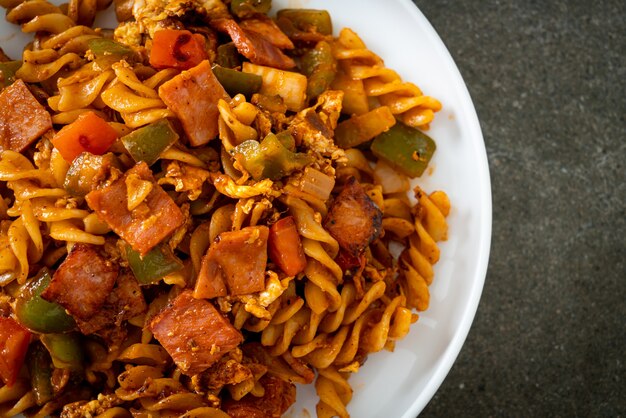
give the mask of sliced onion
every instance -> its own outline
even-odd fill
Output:
[[[328,199],[332,190],[333,190],[335,183],[334,178],[325,174],[318,170],[308,167],[307,167],[302,178],[301,189],[304,192],[324,201]]]
[[[378,160],[374,169],[374,178],[376,182],[382,185],[384,195],[385,194],[409,191],[410,186],[409,179],[404,175],[398,172],[386,163],[380,160]]]

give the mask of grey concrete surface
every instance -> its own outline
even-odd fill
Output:
[[[425,417],[607,417],[626,416],[626,237],[626,144],[626,2],[622,1],[430,1],[414,1],[436,29],[453,56],[467,84],[477,110],[486,143],[493,190],[493,233],[491,257],[483,296],[471,332],[450,374],[420,416]]]

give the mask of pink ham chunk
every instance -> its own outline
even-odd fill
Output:
[[[89,207],[135,250],[144,255],[169,235],[184,222],[184,216],[180,209],[165,191],[156,182],[147,164],[140,162],[111,184],[107,186],[92,191],[85,196]],[[126,179],[130,176],[151,183],[152,189],[138,206],[132,210],[128,209],[128,189]]]
[[[202,146],[217,136],[218,132],[218,122],[219,112],[217,106],[219,99],[229,100],[229,96],[212,72],[210,62],[206,60],[195,67],[183,72],[160,86],[159,91],[159,96],[172,112],[178,117],[189,140],[191,146]]]
[[[170,355],[182,372],[190,376],[203,372],[220,359],[225,354],[239,345],[243,340],[242,334],[208,301],[193,298],[191,290],[186,290],[181,293],[167,306],[160,311],[150,322],[149,327],[154,336]]]
[[[18,79],[11,85],[3,89],[0,93],[0,151],[9,149],[17,152],[21,152],[48,130],[52,129],[52,122],[51,117],[47,110],[39,103],[22,80]]]
[[[194,296],[200,298],[210,298],[229,295],[243,295],[263,291],[265,287],[265,270],[267,262],[267,243],[270,229],[265,226],[249,226],[238,231],[222,232],[210,246],[202,262],[201,270],[196,281]]]
[[[42,294],[43,298],[49,301],[55,301],[64,307],[75,318],[85,320],[90,318],[101,309],[113,287],[118,276],[118,266],[113,263],[102,255],[97,246],[86,244],[76,244],[72,250],[54,274],[50,284]]]

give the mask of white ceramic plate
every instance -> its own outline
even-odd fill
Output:
[[[430,288],[431,296],[430,308],[422,314],[408,336],[398,343],[394,353],[384,352],[371,355],[366,364],[350,381],[354,389],[353,399],[348,408],[353,417],[394,417],[415,418],[430,400],[449,371],[460,350],[472,323],[480,298],[487,268],[491,234],[491,191],[485,148],[477,116],[465,84],[448,51],[428,21],[410,0],[274,0],[274,9],[288,7],[325,9],[330,11],[336,33],[343,27],[349,27],[357,32],[369,48],[384,59],[387,66],[395,70],[406,80],[416,83],[426,94],[439,98],[444,108],[438,113],[428,133],[435,139],[438,147],[432,162],[432,172],[417,181],[426,192],[438,189],[447,191],[453,206],[449,218],[449,240],[441,245],[441,259],[435,267],[435,279]],[[0,24],[0,46],[14,58],[19,57],[22,46],[30,38],[19,33],[15,27],[2,20]],[[313,386],[298,386],[297,402],[286,415],[291,417],[314,416],[317,399]],[[96,26],[111,27],[115,21],[111,14],[97,18]]]

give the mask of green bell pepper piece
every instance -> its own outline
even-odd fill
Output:
[[[398,122],[387,131],[377,136],[373,141],[371,147],[372,153],[399,171],[410,177],[418,177],[422,175],[433,155],[436,149],[436,144],[430,137],[418,130],[408,126],[400,122]]]
[[[48,351],[41,343],[36,342],[30,345],[27,354],[26,361],[30,376],[31,384],[37,405],[41,406],[54,397],[54,392],[51,381],[53,369],[52,366],[52,361]]]
[[[55,333],[68,331],[74,329],[76,325],[74,319],[68,314],[62,306],[54,302],[48,302],[41,297],[41,293],[49,286],[51,279],[49,271],[44,268],[23,288],[17,298],[15,310],[18,319],[21,324],[36,332],[47,333]]]
[[[325,41],[319,41],[314,48],[308,50],[303,56],[300,63],[302,72],[308,77],[307,88],[307,96],[309,100],[315,98],[328,89],[335,77],[337,72],[336,67],[336,62],[333,56],[330,44]]]
[[[239,71],[214,65],[212,68],[214,74],[220,83],[228,93],[232,96],[240,93],[245,95],[249,99],[252,95],[260,90],[262,86],[262,77],[258,75]]]
[[[131,269],[140,284],[152,284],[160,280],[166,275],[182,269],[183,265],[182,261],[175,256],[167,244],[162,244],[157,246],[150,251],[143,257],[127,244],[125,247],[126,258]]]
[[[22,63],[21,61],[8,61],[6,62],[0,62],[0,88],[6,87],[10,85],[14,82],[15,78],[15,72],[21,67]]]
[[[136,130],[128,134],[121,138],[122,143],[136,162],[143,161],[150,165],[154,164],[159,158],[161,154],[175,143],[179,137],[167,119],[161,119],[157,121]]]
[[[230,68],[232,69],[241,66],[241,59],[239,54],[237,48],[233,42],[229,42],[218,46],[217,49],[217,53],[215,63],[220,66],[226,68]]]
[[[255,94],[252,98],[251,102],[261,109],[273,113],[283,113],[287,112],[287,108],[285,104],[283,99],[278,95]]]
[[[232,0],[230,4],[230,9],[232,13],[238,17],[243,18],[252,16],[258,13],[267,14],[271,8],[271,0]]]
[[[79,333],[69,333],[67,334],[45,334],[41,336],[41,341],[48,350],[51,356],[52,362],[55,367],[60,369],[81,370],[83,366],[84,355]]]
[[[301,169],[312,162],[313,158],[306,154],[293,152],[284,146],[275,134],[269,133],[261,143],[254,140],[247,140],[233,149],[232,153],[235,155],[239,154],[243,156],[242,161],[243,166],[256,181],[265,178],[273,180],[278,180],[296,170]]]
[[[94,55],[96,64],[104,69],[108,68],[113,64],[123,59],[128,61],[134,57],[134,51],[129,47],[111,39],[105,38],[95,38],[87,41],[89,48]]]
[[[109,153],[102,155],[95,155],[88,152],[83,152],[73,160],[66,174],[64,182],[64,188],[70,193],[75,196],[84,196],[91,191],[98,178],[103,178],[111,166],[123,170],[122,164],[119,160],[113,153]]]
[[[286,19],[290,21],[296,29],[305,32],[312,32],[324,35],[332,35],[332,21],[330,15],[326,10],[304,9],[283,9],[278,11],[277,16],[277,20]]]
[[[295,151],[296,147],[296,143],[294,138],[290,132],[286,130],[280,132],[276,134],[276,136],[282,145],[290,151]]]

